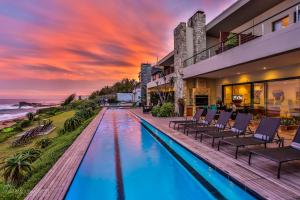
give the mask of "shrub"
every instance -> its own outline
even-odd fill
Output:
[[[74,117],[67,119],[64,124],[64,131],[69,132],[73,131],[80,126],[82,120],[79,118],[74,116]]]
[[[85,109],[79,110],[80,111],[76,112],[75,117],[77,117],[81,119],[83,121],[93,116],[94,113],[93,112],[91,108],[87,108],[89,109]]]
[[[1,132],[4,133],[8,133],[14,131],[14,128],[10,127],[9,127],[2,129]]]
[[[46,148],[47,147],[52,143],[52,139],[48,138],[43,138],[45,139],[42,139],[38,141],[37,140],[36,146],[37,146],[42,149]]]
[[[159,117],[169,117],[173,115],[174,111],[174,105],[171,103],[165,103],[160,107],[159,112]]]
[[[20,126],[21,128],[25,128],[31,125],[31,121],[29,120],[24,120],[20,122]]]
[[[28,119],[28,120],[32,121],[34,118],[34,114],[31,112],[30,112],[26,114],[26,116]]]
[[[21,152],[19,155],[23,155],[23,156],[27,157],[28,162],[32,163],[33,162],[39,158],[41,153],[41,151],[37,149],[33,148],[26,150]]]
[[[151,111],[151,114],[154,116],[158,116],[160,111],[160,107],[158,106],[154,106]]]
[[[232,31],[226,39],[225,44],[225,45],[229,47],[233,47],[238,45],[238,38],[236,33],[232,33]]]
[[[31,168],[28,157],[25,156],[21,154],[17,154],[5,160],[3,167],[1,169],[4,171],[3,174],[5,182],[9,182],[17,186],[21,184],[25,177],[26,177],[27,173],[31,171]]]

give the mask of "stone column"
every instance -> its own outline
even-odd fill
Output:
[[[179,112],[177,101],[179,98],[183,98],[183,71],[183,63],[184,61],[187,57],[187,48],[186,43],[187,45],[186,38],[186,23],[182,22],[175,28],[174,33],[174,61],[175,79],[174,83],[175,97],[175,112]]]
[[[204,12],[202,11],[198,11],[189,19],[188,24],[189,27],[193,28],[193,54],[195,55],[199,53],[201,53],[200,54],[194,57],[194,63],[196,63],[201,60],[205,59],[207,57],[207,53],[206,52],[202,53],[201,52],[206,49],[206,17]]]

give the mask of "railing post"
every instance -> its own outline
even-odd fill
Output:
[[[262,23],[262,35],[264,35],[264,23]]]
[[[211,55],[210,48],[208,52],[209,56],[208,55],[209,59],[211,57],[210,53]]]
[[[299,22],[299,5],[297,5],[296,8],[296,23]]]

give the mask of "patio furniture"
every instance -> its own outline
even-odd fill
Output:
[[[210,125],[214,119],[217,112],[218,111],[214,110],[209,109],[208,108],[207,113],[204,119],[199,121],[195,123],[189,124],[180,124],[178,125],[178,129],[180,129],[180,127],[183,127],[184,130],[183,131],[185,135],[187,129],[191,128],[196,129],[202,127],[206,127]]]
[[[214,147],[216,137],[217,138],[221,138],[223,139],[229,137],[239,137],[240,135],[244,135],[246,132],[246,130],[252,118],[252,114],[238,113],[234,124],[232,128],[228,130],[211,131],[206,131],[200,132],[200,141],[202,142],[203,135],[208,137],[212,138],[212,147]]]
[[[191,128],[187,130],[187,136],[190,133],[195,133],[195,139],[197,140],[198,133],[200,133],[206,131],[217,131],[225,129],[226,125],[227,125],[232,113],[233,112],[227,112],[223,111],[225,112],[221,112],[219,117],[216,123],[217,124],[215,124],[211,126],[201,127]]]
[[[261,145],[263,144],[265,148],[267,147],[267,143],[270,143],[274,141],[275,135],[277,132],[280,125],[280,118],[274,118],[266,117],[261,120],[261,121],[256,131],[255,130],[255,134],[250,137],[246,137],[230,138],[219,140],[218,147],[218,152],[220,149],[221,142],[235,147],[236,148],[235,153],[235,157],[237,160],[238,155],[238,151],[240,147],[243,147],[257,145]]]
[[[169,122],[169,127],[171,127],[172,122],[174,125],[174,127],[173,127],[175,130],[176,125],[180,124],[184,124],[188,123],[189,124],[198,122],[202,115],[204,111],[203,109],[198,109],[194,115],[192,119],[178,120],[174,120]]]
[[[291,145],[286,147],[273,148],[269,149],[259,149],[250,151],[249,158],[249,165],[251,165],[251,160],[253,154],[258,155],[275,162],[278,163],[277,174],[277,178],[280,178],[281,166],[284,163],[292,161],[300,160],[300,126],[299,126]]]

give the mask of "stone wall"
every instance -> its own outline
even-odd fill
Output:
[[[175,79],[174,83],[175,97],[175,111],[178,112],[178,108],[177,101],[178,99],[183,97],[183,62],[187,57],[187,48],[186,43],[187,45],[186,30],[186,23],[182,22],[175,28],[174,33],[174,61]]]
[[[193,29],[193,53],[194,55],[198,54],[200,55],[195,56],[193,62],[195,63],[201,60],[206,58],[206,52],[202,53],[201,52],[206,49],[206,18],[205,13],[201,11],[197,11],[189,20],[187,25]]]
[[[147,98],[147,82],[148,84],[151,80],[151,65],[149,64],[141,64],[140,80],[141,82],[141,102],[145,104],[147,104],[148,103]]]

